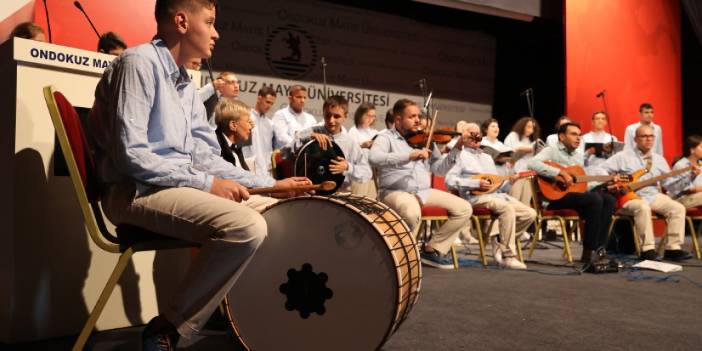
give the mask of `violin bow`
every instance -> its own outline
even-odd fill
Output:
[[[432,117],[432,121],[429,132],[426,145],[426,147],[428,150],[431,143],[432,139],[432,138],[438,115],[438,110],[434,110],[433,116]]]

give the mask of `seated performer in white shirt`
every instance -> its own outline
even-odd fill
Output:
[[[560,126],[566,123],[572,123],[572,120],[567,116],[563,115],[561,116],[560,116],[555,125],[555,129],[556,133],[551,134],[547,136],[546,141],[546,145],[549,146],[555,146],[559,143],[559,139],[557,131],[559,130]]]
[[[316,119],[310,114],[303,110],[307,99],[307,91],[305,87],[300,85],[293,85],[290,89],[288,94],[289,106],[276,111],[272,119],[273,123],[275,143],[275,148],[281,148],[292,145],[296,132],[309,128],[317,124]]]
[[[354,126],[348,132],[350,137],[360,146],[366,160],[374,139],[378,132],[373,126],[376,119],[376,109],[374,105],[368,102],[360,104],[354,115]],[[351,181],[351,193],[365,196],[376,199],[377,195],[377,190],[375,185],[375,181],[371,178],[363,182]]]
[[[668,186],[667,189],[670,196],[688,208],[698,207],[702,206],[702,175],[687,172],[674,178],[679,181],[674,181],[672,186]],[[702,159],[702,136],[696,134],[688,136],[685,140],[683,157],[674,164],[673,169],[675,170],[687,167],[693,165],[698,165]]]
[[[255,166],[252,172],[257,175],[265,175],[270,176],[272,167],[271,158],[274,148],[274,140],[273,123],[272,118],[266,115],[276,101],[277,94],[270,86],[261,87],[258,92],[255,106],[251,111],[251,117],[255,126],[252,131],[251,140],[251,145],[243,146],[242,148],[244,156],[248,158],[254,157]]]
[[[635,191],[638,198],[627,201],[622,207],[622,211],[633,216],[638,233],[643,236],[641,259],[648,260],[653,260],[657,258],[655,247],[655,239],[653,231],[652,211],[665,218],[667,223],[666,230],[667,237],[664,260],[681,261],[692,257],[690,253],[680,248],[684,241],[685,227],[685,207],[678,202],[674,201],[667,195],[661,193],[656,183]],[[644,124],[636,129],[634,139],[635,147],[626,149],[618,153],[599,166],[602,174],[631,174],[646,167],[650,170],[640,177],[639,182],[671,171],[666,160],[660,155],[654,152],[655,136],[653,128]],[[675,187],[674,183],[680,180],[672,177],[661,181],[664,188]]]
[[[474,208],[487,208],[499,216],[499,231],[501,243],[497,243],[496,236],[491,238],[494,259],[499,266],[512,269],[526,269],[526,265],[516,258],[516,249],[515,236],[520,235],[533,223],[536,217],[536,211],[505,193],[511,185],[512,178],[495,192],[482,195],[474,195],[470,192],[477,190],[486,190],[490,188],[491,184],[488,180],[472,179],[472,176],[480,174],[498,174],[492,157],[482,152],[480,148],[480,141],[482,137],[478,125],[474,123],[467,123],[464,134],[464,147],[455,165],[447,175],[445,180],[448,187],[458,189],[461,196],[469,201]]]
[[[378,134],[370,151],[369,163],[378,170],[379,186],[379,199],[397,212],[405,221],[415,236],[418,232],[421,219],[421,206],[425,205],[442,207],[448,211],[449,219],[434,232],[431,239],[421,252],[422,262],[430,266],[441,268],[452,268],[452,261],[446,255],[462,229],[468,226],[472,212],[470,203],[448,192],[431,188],[431,174],[444,175],[452,168],[463,144],[459,142],[448,154],[442,155],[435,146],[432,152],[425,148],[417,149],[412,148],[405,139],[418,130],[420,123],[420,109],[414,101],[402,99],[395,103],[393,110],[395,121],[394,127]]]
[[[503,143],[498,138],[500,130],[498,121],[494,118],[488,118],[481,125],[481,132],[483,137],[480,143],[481,147],[484,146],[489,147],[501,153],[508,153],[514,151]],[[498,174],[503,176],[507,176],[514,174],[513,167],[513,157],[501,157],[503,158],[494,159]]]
[[[348,109],[348,101],[342,96],[335,95],[326,99],[323,106],[324,120],[323,125],[310,128],[301,131],[297,133],[294,144],[296,149],[302,147],[306,142],[312,138],[318,141],[322,149],[330,148],[332,140],[340,147],[346,158],[339,157],[335,160],[331,160],[329,167],[331,174],[342,174],[345,176],[344,185],[338,190],[346,192],[350,191],[350,182],[364,182],[369,181],[372,177],[372,171],[366,157],[361,150],[355,139],[351,138],[348,132],[344,131],[342,127],[347,117]]]
[[[652,149],[654,153],[664,156],[663,149],[663,143],[662,128],[653,122],[654,114],[654,107],[649,103],[642,103],[639,108],[639,122],[630,125],[626,127],[624,135],[624,143],[626,148],[635,149],[637,148],[635,140],[636,136],[636,131],[640,126],[645,125],[649,126],[653,129],[653,133],[655,138],[655,142]]]
[[[619,141],[616,137],[606,132],[605,129],[608,123],[608,117],[604,111],[597,111],[592,116],[592,130],[589,132],[583,135],[581,144],[580,145],[580,151],[585,155],[584,164],[587,167],[591,167],[596,166],[606,161],[607,157],[598,157],[595,147],[591,147],[585,150],[585,145],[589,143],[601,143],[609,146],[604,148],[607,155],[611,152],[611,143]]]

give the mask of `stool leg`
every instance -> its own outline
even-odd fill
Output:
[[[114,269],[100,295],[97,302],[92,311],[77,340],[72,349],[74,351],[79,351],[83,349],[103,310],[110,297],[110,296],[123,273],[134,252],[132,248],[128,248],[125,252],[121,254],[117,263]]]

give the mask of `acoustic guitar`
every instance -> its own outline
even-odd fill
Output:
[[[678,175],[698,167],[692,165],[687,167],[671,171],[642,181],[638,181],[639,178],[649,171],[647,169],[643,169],[636,172],[630,176],[630,181],[626,183],[618,184],[615,188],[614,192],[617,197],[617,207],[619,208],[623,207],[626,202],[636,199],[641,199],[636,193],[637,190],[655,184],[663,179]]]
[[[544,161],[545,164],[565,171],[573,176],[573,183],[567,186],[562,176],[558,176],[554,178],[549,178],[541,176],[538,177],[538,185],[543,197],[550,201],[555,201],[560,199],[569,193],[574,192],[582,193],[587,191],[587,183],[592,181],[599,182],[607,182],[613,180],[615,175],[590,176],[586,175],[584,169],[580,166],[576,165],[572,166],[564,166],[558,163],[551,161]]]
[[[476,189],[471,191],[471,195],[481,195],[488,194],[494,192],[502,186],[505,182],[511,178],[510,176],[502,176],[494,174],[476,174],[471,177],[471,179],[481,180],[485,180],[490,183],[490,187],[486,190],[482,190]],[[527,171],[525,172],[521,172],[517,174],[517,179],[520,179],[528,177],[536,176],[538,174],[534,171]]]

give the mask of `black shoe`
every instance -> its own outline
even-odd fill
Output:
[[[641,253],[640,258],[642,260],[656,260],[657,258],[657,256],[655,250],[651,249],[652,250],[647,250]]]
[[[677,249],[679,250],[665,250],[664,255],[664,260],[675,261],[675,262],[687,260],[692,258],[693,257],[691,253],[683,250]]]
[[[142,351],[174,351],[179,338],[179,335],[174,327],[162,317],[157,316],[149,322],[142,333]]]

